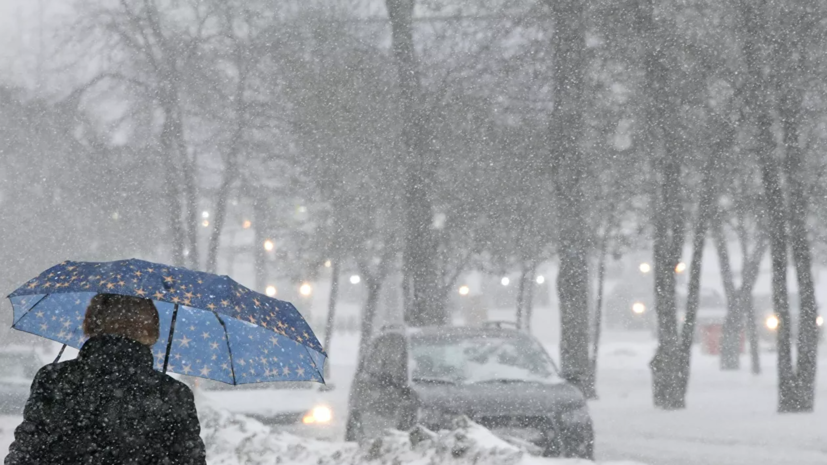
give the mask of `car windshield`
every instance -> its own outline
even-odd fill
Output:
[[[549,358],[535,342],[523,337],[485,337],[480,335],[457,337],[412,337],[410,352],[411,356],[412,378],[415,382],[448,382],[453,383],[520,382],[555,383],[561,381],[556,369]]]

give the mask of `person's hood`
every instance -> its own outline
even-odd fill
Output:
[[[86,341],[80,350],[77,359],[78,361],[101,367],[106,370],[114,370],[124,366],[138,367],[152,369],[154,360],[150,347],[131,339],[114,335],[102,335],[93,337]]]

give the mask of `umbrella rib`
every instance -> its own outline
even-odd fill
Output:
[[[32,310],[36,307],[51,294],[45,294],[16,321],[14,322],[12,326],[15,326],[27,316],[29,315]]]
[[[233,384],[234,386],[238,385],[236,379],[234,371],[234,359],[233,359],[229,336],[226,326],[224,322],[215,311],[211,311],[219,322],[223,329],[225,334],[225,338],[227,342],[227,346],[230,360],[230,365],[231,373],[233,380]]]
[[[313,358],[310,353],[310,349],[303,345],[302,346],[305,350],[311,363],[322,381],[322,384],[325,384],[324,377],[323,373],[320,370],[318,366]]]

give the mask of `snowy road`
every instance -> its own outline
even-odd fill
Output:
[[[652,408],[650,378],[646,364],[654,349],[654,344],[621,335],[612,335],[601,353],[598,387],[601,398],[590,405],[597,432],[597,454],[599,459],[629,459],[656,465],[750,465],[761,464],[784,465],[827,464],[827,351],[822,347],[815,414],[776,414],[775,354],[763,353],[764,373],[756,378],[746,371],[725,373],[718,370],[716,358],[695,353],[686,410],[674,412],[663,412]]]
[[[817,411],[812,414],[779,415],[775,413],[776,401],[774,354],[763,353],[764,374],[755,378],[746,371],[723,373],[717,369],[717,359],[695,353],[687,410],[665,413],[652,407],[647,363],[655,347],[648,334],[607,334],[601,354],[598,387],[601,399],[589,403],[597,431],[597,457],[599,461],[627,460],[654,465],[822,465],[827,463],[827,347],[823,347],[820,355],[819,384],[816,403]],[[356,337],[334,337],[333,377],[337,387],[334,407],[343,415],[356,352]],[[5,455],[14,426],[19,422],[19,417],[0,417],[0,456]]]

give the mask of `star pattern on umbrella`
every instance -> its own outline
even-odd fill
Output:
[[[79,348],[85,341],[81,323],[91,297],[102,291],[153,299],[161,317],[161,337],[153,347],[153,357],[156,369],[163,369],[170,323],[174,305],[179,305],[179,318],[175,328],[167,371],[222,380],[226,382],[252,382],[321,379],[320,368],[326,356],[308,324],[292,304],[259,294],[224,276],[218,276],[136,260],[124,260],[104,263],[65,262],[53,267],[24,284],[10,296],[14,311],[14,327]]]

